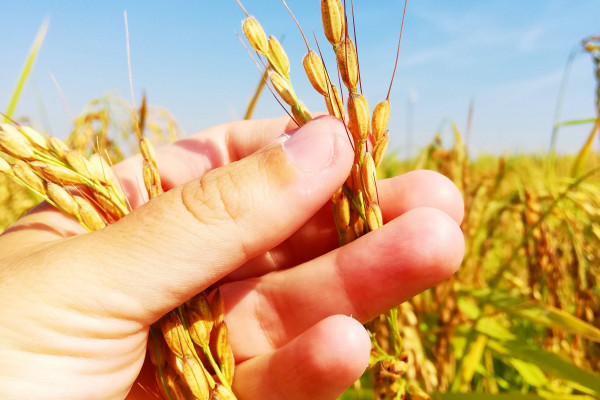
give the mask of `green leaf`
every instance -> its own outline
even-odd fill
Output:
[[[584,145],[580,150],[573,165],[571,175],[574,177],[578,176],[580,172],[592,149],[593,144],[596,134],[600,128],[600,116],[595,122],[595,124],[586,141]]]
[[[551,400],[597,400],[597,398],[587,395],[580,395],[557,393],[542,391],[538,391],[538,395],[544,399]]]
[[[545,393],[541,395],[513,393],[490,394],[484,393],[433,393],[431,396],[433,400],[485,400],[489,399],[496,400],[541,400],[545,399],[556,400],[594,400],[594,398],[586,395],[557,394],[549,393]]]
[[[474,297],[480,304],[480,308],[484,304],[489,304],[500,310],[520,305],[525,303],[520,294],[508,293],[497,290],[492,291],[489,287],[484,289],[479,289],[471,290],[467,289],[462,291],[467,295]]]
[[[600,329],[582,320],[563,310],[551,306],[543,305],[538,305],[530,303],[518,307],[512,310],[514,314],[540,325],[565,332],[580,335],[589,340],[600,343]]]
[[[576,366],[555,354],[536,347],[528,346],[516,341],[500,343],[492,340],[488,341],[488,348],[502,356],[513,358],[518,358],[536,365],[545,373],[564,380],[572,382],[579,385],[594,394],[600,394],[600,377],[580,369]]]
[[[516,369],[528,385],[536,387],[544,387],[548,385],[548,380],[540,368],[533,364],[520,360],[521,359],[512,358],[510,361],[511,365]]]
[[[9,118],[13,116],[14,112],[24,86],[31,72],[34,63],[37,57],[38,52],[42,44],[49,24],[48,19],[45,19],[42,23],[35,38],[18,81],[5,114],[6,115],[5,122],[9,122]]]
[[[585,124],[594,123],[596,120],[596,118],[590,118],[588,119],[583,119],[564,121],[556,124],[556,127],[570,126],[574,125]]]
[[[339,397],[338,400],[372,400],[374,396],[372,389],[362,389],[358,390],[354,388],[350,388]]]
[[[468,386],[472,380],[477,367],[480,363],[486,344],[487,340],[487,336],[480,334],[477,338],[471,345],[468,352],[464,358],[462,362],[460,380],[461,378],[461,385]]]
[[[580,335],[589,340],[600,343],[600,329],[582,320],[563,310],[550,306],[541,304],[537,304],[525,299],[520,296],[499,291],[492,292],[489,288],[480,290],[465,291],[464,293],[473,297],[480,302],[480,307],[484,304],[489,304],[501,311],[506,311],[539,325],[568,333]],[[480,331],[502,340],[507,340],[504,338],[498,337],[491,333],[491,332]],[[477,325],[478,331],[480,327],[486,328],[483,323]]]
[[[468,298],[464,296],[460,296],[457,301],[457,305],[461,312],[465,314],[466,316],[472,320],[475,320],[479,318],[481,314],[481,309],[473,299]]]
[[[539,396],[532,394],[508,393],[497,394],[477,393],[432,393],[432,400],[485,400],[489,399],[506,400],[543,400],[543,398]]]
[[[515,340],[517,337],[507,328],[495,317],[484,317],[477,321],[476,328],[477,331],[490,337],[503,341],[508,341]]]

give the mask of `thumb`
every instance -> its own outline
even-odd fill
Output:
[[[264,149],[244,159],[214,170],[198,179],[176,188],[147,203],[116,223],[102,230],[77,237],[67,242],[72,248],[67,253],[77,258],[72,265],[86,265],[77,275],[81,281],[80,290],[89,299],[98,296],[103,305],[121,310],[131,309],[133,319],[139,319],[139,307],[143,308],[145,317],[151,322],[249,260],[279,244],[298,229],[329,200],[332,194],[345,180],[353,160],[353,152],[341,121],[326,116],[312,121],[295,131],[283,136]],[[119,304],[108,305],[107,301],[114,301]]]

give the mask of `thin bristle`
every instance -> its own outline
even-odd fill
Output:
[[[56,88],[67,113],[71,119],[74,124],[76,120],[70,109],[66,100],[66,98],[61,88],[53,74],[49,71],[48,72],[48,73]]]
[[[331,81],[330,78],[327,68],[324,62],[320,47],[315,33],[313,29],[313,34],[319,55],[323,63],[325,70],[326,75],[329,82]],[[345,121],[342,117],[341,120],[344,125],[345,130],[353,151],[355,151],[355,147],[349,131]],[[331,91],[331,87],[328,87],[328,90]],[[331,94],[329,91],[328,95],[331,96]],[[341,88],[340,91],[341,93]]]
[[[284,5],[291,16],[295,22],[299,29],[305,43],[308,51],[310,52],[310,47],[303,31],[298,21],[293,13],[286,3],[285,0],[281,0]]]
[[[363,93],[362,85],[362,81],[360,69],[360,59],[358,55],[358,45],[356,31],[355,17],[353,5],[353,0],[351,0],[351,9],[353,28],[353,34],[356,51],[357,57],[358,78],[359,86],[361,94]]]
[[[347,13],[346,0],[344,0],[343,3],[343,8],[345,24],[345,36],[348,37],[348,31],[347,27],[348,27]]]
[[[240,1],[241,0],[236,0],[236,1],[243,11],[245,13],[246,17],[249,17],[250,16]]]
[[[126,48],[128,68],[128,73],[130,92],[131,99],[132,105],[132,110],[136,110],[135,104],[135,100],[133,87],[132,70],[131,63],[130,44],[128,24],[127,13],[125,9],[124,14],[124,19],[126,39]],[[139,138],[142,135],[139,131],[137,121],[134,120],[136,128],[136,132]],[[137,117],[134,112],[134,118],[137,119]]]
[[[344,16],[345,26],[345,36],[347,40],[349,38],[348,29],[348,22],[347,13],[346,0],[344,0],[343,5]],[[348,63],[348,54],[346,41],[344,41],[344,48],[345,58],[346,66]],[[338,66],[338,76],[340,73],[339,67]],[[340,83],[340,87],[341,89],[341,85]],[[349,91],[351,91],[350,89],[349,87]]]
[[[402,36],[404,22],[407,4],[407,0],[405,0],[405,3],[403,13],[399,38],[398,43],[396,58],[392,76],[386,99],[389,100],[389,98],[396,71],[399,58],[399,54]]]

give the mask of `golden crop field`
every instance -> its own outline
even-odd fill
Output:
[[[587,37],[581,46],[592,60],[597,82],[588,89],[597,94],[595,121],[580,122],[590,127],[589,139],[577,154],[549,153],[471,156],[462,131],[452,124],[453,142],[447,143],[437,136],[413,158],[401,158],[394,150],[383,156],[388,145],[389,98],[370,108],[358,87],[360,77],[352,38],[346,25],[341,1],[322,1],[324,33],[334,49],[337,65],[328,68],[339,71],[341,83],[330,77],[322,65],[320,50],[309,48],[304,67],[315,90],[324,97],[329,114],[345,119],[355,147],[356,162],[348,180],[332,198],[335,225],[342,245],[381,227],[382,219],[378,203],[373,172],[376,165],[378,180],[418,169],[436,170],[453,181],[464,197],[465,215],[461,228],[467,245],[460,270],[451,278],[366,324],[373,338],[370,369],[340,398],[351,399],[549,399],[587,400],[600,398],[600,155],[592,150],[600,124],[600,37]],[[46,199],[90,230],[100,229],[128,213],[127,201],[114,180],[93,172],[140,149],[144,165],[144,181],[150,199],[163,193],[152,144],[175,141],[180,133],[175,119],[165,108],[142,104],[135,109],[124,99],[109,96],[91,101],[87,110],[76,118],[70,134],[63,142],[12,123],[12,107],[3,112],[7,119],[0,132],[0,233],[39,202]],[[150,348],[164,398],[235,398],[231,388],[235,363],[227,342],[219,297],[202,294],[173,311],[152,327]],[[290,66],[284,48],[272,35],[269,39],[249,10],[243,26],[249,48],[253,48],[267,84],[300,126],[312,119],[311,113],[295,94],[289,75]],[[172,335],[188,338],[200,368],[193,384],[176,375],[170,360],[184,358],[185,351]],[[66,201],[55,192],[78,185],[88,186],[93,202],[74,194]],[[199,314],[210,323],[203,335],[190,328]],[[31,158],[12,147],[11,141],[31,149]],[[222,348],[210,350],[217,331]],[[346,105],[339,97],[338,90],[348,100]],[[66,175],[56,173],[49,167],[56,167]],[[29,59],[35,60],[35,47]]]

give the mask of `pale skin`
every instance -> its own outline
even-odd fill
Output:
[[[462,259],[465,244],[459,227],[463,214],[463,202],[457,188],[443,176],[429,171],[416,171],[377,183],[385,226],[339,249],[332,217],[331,194],[344,182],[354,156],[342,123],[327,116],[310,123],[286,137],[281,134],[292,127],[287,118],[239,122],[218,126],[157,150],[159,167],[166,193],[144,205],[140,160],[132,157],[114,168],[135,211],[110,227],[86,235],[76,223],[44,204],[19,220],[0,237],[0,399],[156,399],[153,372],[145,361],[148,327],[162,315],[202,290],[219,285],[224,298],[230,341],[237,362],[234,389],[240,400],[277,399],[335,399],[363,373],[369,360],[370,342],[362,323],[454,274]]]

